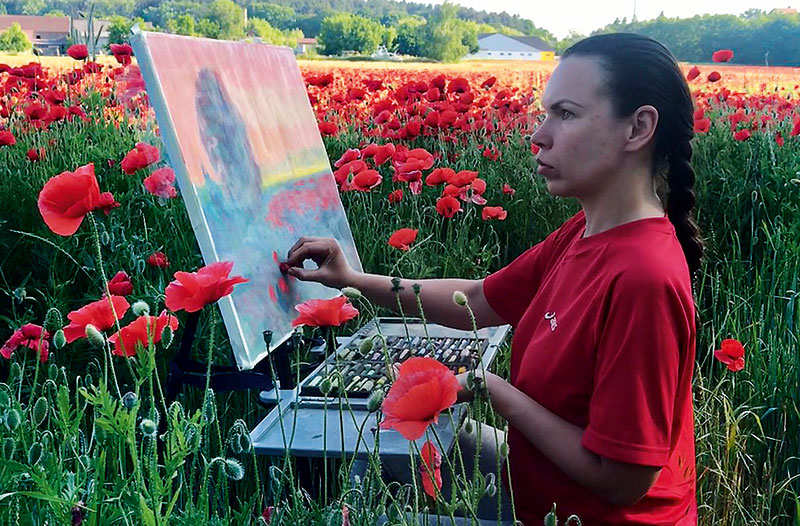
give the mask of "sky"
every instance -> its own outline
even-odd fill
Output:
[[[516,14],[533,21],[535,25],[550,30],[557,38],[564,38],[572,29],[587,35],[592,31],[613,22],[615,18],[632,17],[635,3],[637,19],[644,20],[657,17],[663,10],[666,17],[691,17],[697,14],[740,14],[750,8],[757,8],[767,11],[779,7],[789,7],[800,8],[796,0],[672,0],[668,2],[661,0],[558,0],[543,1],[526,0],[450,0],[450,2],[478,10]],[[421,0],[427,4],[441,4],[444,0]]]

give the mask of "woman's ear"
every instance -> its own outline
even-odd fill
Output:
[[[657,109],[650,105],[644,105],[640,107],[628,118],[630,126],[625,151],[636,151],[641,149],[651,142],[657,126],[659,117]]]

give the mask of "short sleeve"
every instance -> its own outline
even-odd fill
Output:
[[[589,422],[582,439],[582,446],[597,454],[617,461],[660,467],[667,464],[674,416],[679,395],[678,388],[682,374],[692,374],[686,363],[691,337],[691,309],[680,286],[645,270],[620,277],[612,288],[597,350],[593,389],[589,404]]]
[[[573,232],[584,216],[582,210],[553,232],[544,240],[524,252],[508,265],[485,278],[483,284],[484,295],[494,311],[510,325],[516,326],[529,306],[553,260],[559,251],[564,248],[564,242]]]

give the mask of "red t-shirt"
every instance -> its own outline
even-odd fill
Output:
[[[576,513],[585,525],[683,525],[697,524],[695,454],[692,396],[692,377],[695,358],[695,315],[690,276],[682,250],[668,217],[650,218],[630,222],[584,238],[585,214],[580,211],[544,240],[484,280],[484,294],[495,311],[515,329],[511,353],[511,384],[563,419],[584,429],[581,446],[599,455],[621,462],[663,467],[658,479],[643,499],[629,507],[612,506],[570,478],[511,426],[508,435],[512,487],[517,515],[527,526],[539,525],[555,501],[560,519]]]

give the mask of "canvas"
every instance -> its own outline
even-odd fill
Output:
[[[261,331],[273,330],[272,349],[290,337],[296,304],[311,298],[332,298],[340,293],[315,283],[305,283],[281,274],[277,265],[300,236],[332,237],[340,241],[350,265],[360,270],[360,263],[323,142],[293,52],[289,48],[253,43],[222,41],[137,31],[131,40],[166,149],[206,264],[221,261],[234,261],[233,273],[251,280],[236,287],[232,295],[221,300],[220,307],[239,368],[250,369],[267,354]]]

